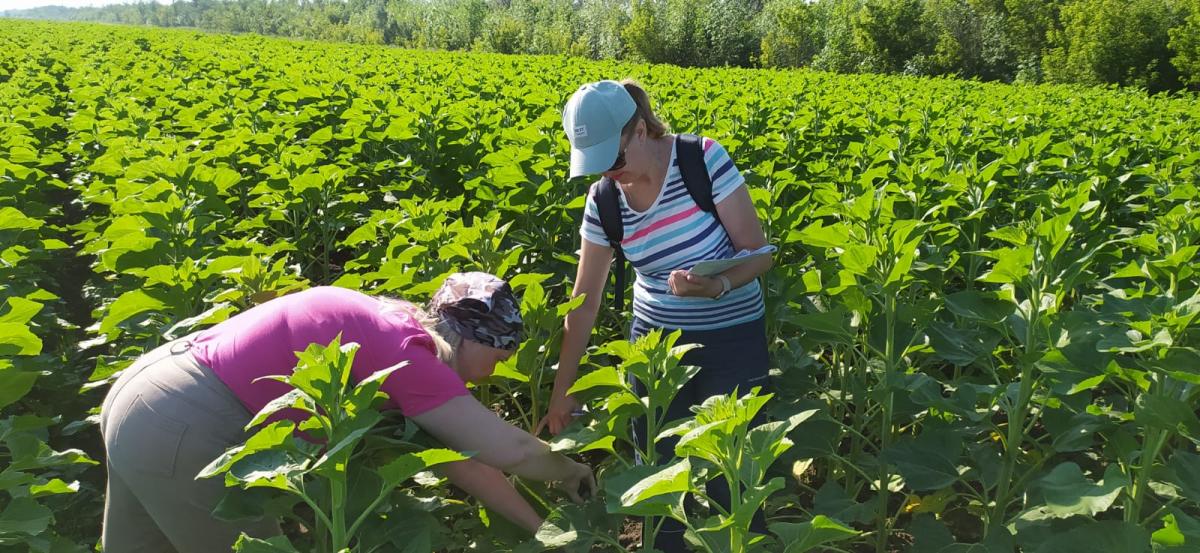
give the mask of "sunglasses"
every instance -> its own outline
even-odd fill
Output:
[[[626,164],[625,155],[626,149],[622,149],[618,154],[612,166],[607,171],[616,171],[622,169]]]
[[[626,166],[626,161],[625,157],[627,149],[635,136],[635,125],[638,117],[636,112],[621,130],[621,137],[623,141],[628,137],[628,140],[620,150],[613,164],[608,170],[609,172],[619,170]]]

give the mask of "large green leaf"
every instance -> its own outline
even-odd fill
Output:
[[[608,513],[620,513],[638,516],[663,516],[682,512],[684,492],[674,492],[647,498],[635,505],[626,505],[623,498],[637,485],[661,472],[662,467],[650,465],[634,465],[616,472],[606,474],[602,480]]]
[[[927,333],[930,343],[938,357],[956,365],[966,366],[979,361],[989,360],[1000,341],[1001,337],[998,333],[987,329],[969,328],[960,328],[941,322],[934,322],[927,327]]]
[[[11,500],[0,514],[0,536],[7,534],[21,534],[33,536],[40,534],[47,529],[52,519],[52,513],[49,509],[30,498],[19,497]]]
[[[283,395],[276,398],[267,403],[245,426],[247,430],[260,425],[273,415],[285,409],[298,409],[311,415],[317,415],[317,410],[312,398],[299,389],[292,389]]]
[[[1040,479],[1028,502],[1033,506],[1020,516],[1026,520],[1036,520],[1048,518],[1066,518],[1078,515],[1093,516],[1108,510],[1128,483],[1128,478],[1123,475],[1117,464],[1110,464],[1102,481],[1094,482],[1085,476],[1079,466],[1072,462],[1064,462],[1055,467],[1050,473]]]
[[[1200,438],[1200,420],[1197,416],[1193,406],[1179,399],[1152,394],[1140,394],[1136,399],[1135,418],[1138,424],[1146,427],[1185,433],[1190,436]]]
[[[401,455],[378,470],[378,474],[383,478],[386,486],[393,487],[422,471],[434,466],[446,463],[467,460],[467,456],[455,451],[447,449],[432,449],[414,453]]]
[[[1172,483],[1178,486],[1185,497],[1194,503],[1200,504],[1200,455],[1180,450],[1173,453],[1168,463],[1169,468],[1172,474]]]
[[[691,491],[691,466],[687,458],[673,463],[644,478],[622,493],[620,497],[622,505],[626,507],[633,506],[640,502],[659,495]]]
[[[42,351],[42,341],[23,323],[0,322],[0,355],[23,355],[27,356],[36,355]]]
[[[228,475],[245,486],[268,487],[283,490],[290,490],[295,487],[292,478],[301,474],[308,468],[308,459],[296,456],[292,452],[276,449],[255,452],[240,459],[228,470]]]
[[[852,344],[856,333],[852,326],[852,313],[840,304],[826,311],[787,313],[787,322],[803,330],[814,339],[840,344]]]
[[[266,487],[258,487],[246,489],[235,487],[230,487],[225,489],[223,497],[213,509],[212,515],[219,520],[232,521],[256,521],[266,517],[279,518],[293,512],[294,506],[302,500],[296,495],[278,493],[277,489]]]
[[[713,463],[719,462],[722,456],[723,447],[727,441],[728,436],[729,420],[719,420],[701,424],[699,421],[693,419],[675,427],[666,429],[660,434],[660,438],[665,435],[676,434],[680,431],[685,431],[678,441],[675,447],[675,455],[681,458],[690,457],[698,457]]]
[[[777,523],[769,526],[771,532],[778,536],[779,541],[785,545],[784,553],[803,553],[825,544],[846,540],[857,536],[860,532],[822,515],[817,515],[813,520],[802,523]]]
[[[354,342],[342,343],[340,334],[327,345],[310,344],[306,350],[297,354],[297,364],[294,371],[290,376],[273,378],[281,380],[303,391],[311,397],[319,408],[327,410],[343,408],[336,404],[348,384],[355,355],[360,345]]]
[[[1003,284],[1015,284],[1021,282],[1029,273],[1034,254],[1033,248],[1029,246],[1000,249],[993,253],[997,261],[989,272],[980,277],[979,281]]]
[[[762,479],[771,465],[794,444],[786,436],[803,423],[816,415],[819,411],[815,409],[810,409],[794,414],[786,420],[772,422],[757,426],[747,434],[745,442],[745,453],[743,460],[741,477],[748,482],[754,482]]]
[[[68,483],[58,478],[54,478],[42,484],[37,484],[30,486],[29,491],[32,497],[36,498],[50,495],[69,494],[78,492],[80,485],[78,481]]]
[[[798,241],[806,245],[822,248],[834,248],[843,247],[849,240],[849,230],[844,224],[835,224],[827,227],[822,225],[822,220],[818,220],[799,232],[793,231],[794,235],[789,237],[789,241]]]
[[[850,245],[845,247],[843,252],[839,258],[844,268],[852,274],[857,275],[865,275],[873,266],[879,252],[876,247],[867,245]]]
[[[430,504],[408,496],[398,494],[392,496],[396,501],[386,518],[374,518],[362,527],[358,533],[360,547],[368,551],[372,550],[402,553],[429,553],[446,550],[441,545],[443,529],[443,521],[429,512]]]
[[[591,551],[598,538],[614,530],[611,518],[606,516],[603,502],[591,501],[582,505],[571,504],[558,506],[546,516],[545,520],[535,535],[537,542],[544,547],[560,551],[584,553]]]
[[[124,293],[108,306],[99,326],[99,334],[111,334],[119,324],[136,315],[149,311],[156,311],[164,309],[167,305],[163,301],[148,294],[139,288]]]
[[[930,491],[947,487],[959,479],[958,461],[961,455],[962,441],[954,432],[946,430],[926,429],[921,435],[913,439],[902,439],[883,451],[882,458],[886,461],[895,465],[904,479],[906,486],[917,491]]]
[[[0,207],[0,231],[7,230],[32,230],[42,227],[44,222],[27,216],[17,209],[9,206]]]
[[[200,471],[196,478],[208,478],[226,472],[237,462],[255,453],[272,449],[283,445],[292,439],[292,434],[295,427],[295,422],[283,420],[275,422],[261,429],[248,439],[244,444],[232,447]]]
[[[597,388],[620,388],[624,385],[616,368],[610,367],[603,368],[589,372],[578,379],[567,392],[569,394],[574,394]]]
[[[32,320],[43,308],[43,304],[25,298],[17,297],[9,297],[6,302],[8,309],[0,317],[0,323],[25,324]]]
[[[814,496],[813,505],[813,512],[819,515],[825,515],[831,518],[853,523],[864,523],[870,521],[874,515],[873,506],[867,503],[859,503],[837,482],[831,480],[824,483]]]
[[[560,434],[551,441],[551,450],[559,452],[579,453],[592,450],[601,450],[616,454],[614,447],[616,437],[603,427],[601,423],[596,422],[590,426],[571,429]]]
[[[1035,553],[1096,553],[1101,552],[1144,553],[1150,549],[1151,536],[1147,530],[1133,523],[1114,521],[1101,521],[1086,524],[1066,532],[1055,534],[1041,544]]]
[[[5,408],[27,395],[33,387],[41,373],[22,371],[0,363],[0,410]]]
[[[965,290],[947,295],[944,300],[947,309],[956,315],[963,318],[987,323],[1000,323],[1015,310],[1016,305],[997,294],[970,290]]]
[[[910,553],[940,553],[943,548],[955,543],[954,537],[945,524],[929,513],[919,513],[907,527],[907,532],[912,535],[914,542]]]
[[[1052,446],[1056,452],[1070,452],[1086,450],[1093,445],[1097,432],[1106,427],[1108,422],[1106,418],[1085,412],[1077,413],[1069,413],[1062,409],[1047,409],[1043,418],[1044,423],[1047,430],[1053,438]]]

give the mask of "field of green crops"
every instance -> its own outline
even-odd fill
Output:
[[[1200,278],[1200,101],[1106,90],[992,85],[955,81],[732,69],[698,70],[558,58],[439,53],[135,28],[0,21],[0,551],[91,551],[98,538],[104,474],[95,414],[111,379],[143,351],[280,294],[323,283],[424,300],[448,271],[485,270],[510,278],[523,298],[530,339],[476,396],[529,430],[546,409],[571,282],[587,181],[565,181],[569,153],[558,110],[580,83],[606,78],[638,77],[672,128],[711,136],[725,145],[745,175],[769,239],[781,249],[766,282],[774,394],[724,398],[678,428],[691,432],[664,467],[634,466],[626,429],[631,412],[624,377],[671,383],[687,376],[663,342],[622,343],[627,317],[603,309],[581,385],[594,417],[555,444],[596,465],[603,494],[578,508],[542,484],[518,483],[549,521],[534,541],[426,471],[396,485],[387,459],[413,459],[411,426],[383,422],[358,446],[364,460],[350,479],[374,489],[357,507],[365,523],[349,543],[352,551],[607,551],[630,545],[641,514],[669,514],[686,520],[701,551],[1121,552],[1200,551]],[[293,506],[286,483],[326,479],[293,447],[290,465],[267,467],[253,490],[224,506],[227,517],[288,510],[287,537],[298,551],[327,551],[311,505]],[[746,484],[731,510],[679,507],[681,496],[721,471]],[[747,535],[748,513],[765,504],[771,535]],[[760,407],[775,422],[750,431],[747,416]],[[292,551],[278,540],[244,545],[247,551]],[[665,386],[646,401],[661,406]]]

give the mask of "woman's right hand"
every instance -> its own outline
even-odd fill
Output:
[[[574,463],[570,476],[559,483],[559,487],[563,490],[574,503],[580,504],[590,498],[595,496],[596,488],[596,482],[592,471],[590,467],[581,463]]]
[[[549,429],[551,434],[557,436],[571,423],[573,415],[580,407],[579,402],[572,396],[561,393],[556,388],[551,399],[547,414],[541,419],[535,428],[534,435],[540,435],[543,429]]]

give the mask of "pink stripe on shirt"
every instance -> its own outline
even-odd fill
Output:
[[[699,205],[693,205],[692,207],[674,215],[663,218],[646,227],[641,229],[634,233],[629,237],[621,241],[622,244],[630,243],[642,238],[659,229],[682,220],[699,211]]]

